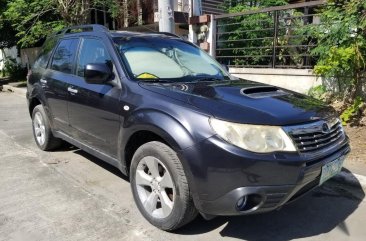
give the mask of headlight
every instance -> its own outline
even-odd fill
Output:
[[[284,131],[281,127],[275,126],[256,125],[244,124],[233,123],[211,118],[210,120],[210,124],[214,131],[221,137],[228,142],[234,145],[247,150],[254,152],[261,153],[265,153],[277,151],[282,151],[295,152],[296,149],[292,141],[288,135]]]

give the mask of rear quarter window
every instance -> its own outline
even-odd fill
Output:
[[[35,62],[33,66],[35,68],[46,68],[51,55],[54,48],[57,42],[57,39],[55,38],[50,38],[46,40],[42,47],[42,49]]]

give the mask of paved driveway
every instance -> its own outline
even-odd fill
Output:
[[[191,224],[174,233],[163,232],[150,225],[142,218],[134,204],[127,179],[114,168],[80,150],[70,147],[47,153],[37,149],[32,136],[30,119],[27,111],[25,98],[15,94],[0,92],[0,240],[167,240],[204,240],[288,240],[292,239],[317,240],[366,240],[366,203],[362,187],[350,186],[334,181],[329,182],[298,201],[291,204],[278,211],[261,215],[237,217],[220,217],[208,222],[199,217]]]

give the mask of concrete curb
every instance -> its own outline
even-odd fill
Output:
[[[366,190],[366,176],[360,175],[353,173],[345,171],[343,171],[334,177],[335,180],[340,182],[345,183],[351,186],[360,187],[360,185],[365,192]]]
[[[25,97],[26,95],[26,90],[27,92],[26,88],[20,88],[9,85],[3,85],[2,87],[2,91],[8,92],[12,92]]]

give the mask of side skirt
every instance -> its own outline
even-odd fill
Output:
[[[55,134],[54,132],[55,137],[60,138],[73,145],[100,159],[117,168],[125,175],[127,174],[123,168],[121,168],[120,161],[119,163],[118,159],[112,157],[81,142],[76,140],[68,135],[64,133],[59,131],[55,131]]]

